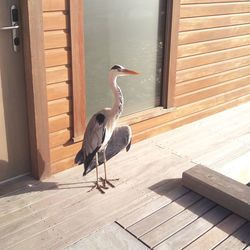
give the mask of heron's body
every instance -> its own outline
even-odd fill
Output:
[[[126,125],[121,125],[123,126],[116,126],[108,143],[105,150],[106,158],[107,161],[116,155],[123,150],[126,149],[126,151],[129,151],[131,145],[132,133],[130,126]],[[84,163],[84,161],[83,150],[81,149],[77,154],[75,158],[75,163],[79,165]],[[97,164],[95,160],[92,160],[88,167],[84,173],[84,175],[88,174],[91,171],[96,168],[96,164]],[[104,163],[104,155],[102,150],[98,150],[98,165],[100,165]]]
[[[93,159],[96,153],[97,152],[105,149],[106,146],[112,135],[114,129],[116,125],[116,120],[112,113],[110,108],[107,108],[100,111],[93,115],[88,124],[84,135],[84,141],[82,149],[84,154],[84,158],[86,159],[85,166],[85,170],[88,166],[88,165]]]
[[[99,188],[98,181],[98,169],[97,171],[98,163],[98,152],[103,151],[104,161],[105,177],[105,181],[107,181],[106,174],[106,156],[105,151],[108,143],[112,135],[116,125],[116,123],[122,113],[124,101],[122,93],[116,81],[118,76],[122,76],[130,74],[137,74],[135,71],[128,70],[123,67],[119,65],[116,65],[111,68],[109,75],[109,83],[114,96],[115,101],[112,108],[105,108],[93,115],[89,121],[85,132],[84,137],[82,149],[84,162],[84,176],[88,171],[95,156],[96,160],[97,184],[98,189]]]

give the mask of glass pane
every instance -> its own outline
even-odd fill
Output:
[[[84,22],[85,44],[86,79],[87,85],[87,116],[89,117],[95,112],[105,107],[112,107],[113,99],[108,83],[108,70],[115,64],[119,64],[127,68],[140,72],[140,75],[123,77],[118,78],[118,83],[122,90],[124,96],[125,102],[123,115],[129,114],[155,107],[160,105],[161,97],[161,88],[162,68],[165,21],[165,0],[128,0],[124,1],[120,0],[84,0]]]

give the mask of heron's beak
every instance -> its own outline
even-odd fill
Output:
[[[140,73],[127,69],[123,69],[122,72],[129,75],[136,75]]]

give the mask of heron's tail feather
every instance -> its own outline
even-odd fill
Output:
[[[74,163],[78,165],[80,165],[84,163],[84,158],[82,148],[76,155],[75,160],[74,158]]]
[[[96,165],[94,161],[93,163],[93,158],[94,158],[96,153],[99,149],[98,147],[96,150],[87,156],[85,162],[84,160],[84,156],[82,148],[80,151],[79,149],[79,151],[76,155],[75,159],[74,160],[75,164],[78,165],[84,164],[84,169],[83,176],[84,176],[88,173],[95,168]]]
[[[129,143],[126,147],[126,148],[127,153],[129,151],[131,146],[132,141],[131,139]]]

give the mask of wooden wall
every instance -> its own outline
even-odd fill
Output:
[[[122,122],[130,121],[134,135],[133,140],[135,142],[199,119],[250,100],[250,70],[250,1],[216,0],[181,0],[178,41],[170,46],[177,46],[176,83],[174,102],[175,110],[171,112],[159,112],[158,116],[145,119],[139,122],[133,120],[133,116],[125,117]],[[54,173],[73,166],[74,156],[81,146],[81,142],[75,144],[71,141],[72,133],[72,96],[70,38],[69,9],[69,0],[43,0],[44,49],[45,53],[46,75],[48,102],[48,109],[50,148],[52,173]]]
[[[246,94],[250,78],[249,72],[250,66],[250,2],[246,1],[198,0],[182,0],[180,15],[177,68],[176,83],[176,91],[175,104],[177,107],[207,98],[238,89],[242,89]]]

